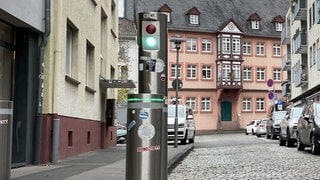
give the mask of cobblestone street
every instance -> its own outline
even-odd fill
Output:
[[[173,170],[169,176],[169,180],[189,180],[230,179],[315,179],[320,179],[319,166],[320,168],[320,156],[312,155],[307,147],[305,151],[299,151],[295,148],[290,148],[279,146],[278,140],[271,140],[254,136],[247,136],[240,134],[234,134],[232,135],[223,135],[201,136],[197,137],[194,150]],[[221,143],[218,147],[216,143],[211,145],[203,146],[206,142],[210,142],[210,138],[217,142]],[[235,144],[234,141],[238,139],[239,143]],[[247,143],[251,141],[251,145]],[[231,138],[234,140],[230,142]]]

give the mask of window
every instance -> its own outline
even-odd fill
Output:
[[[193,111],[196,111],[196,98],[194,97],[187,97],[186,100],[186,105],[190,107]]]
[[[194,25],[198,25],[199,23],[199,16],[197,15],[191,15],[193,14],[189,15],[189,20],[190,24]]]
[[[231,80],[234,81],[240,81],[241,77],[241,66],[239,65],[234,65],[232,66],[233,70],[233,73],[231,75]]]
[[[252,71],[251,67],[244,67],[243,70],[243,80],[252,80]]]
[[[265,50],[264,43],[257,43],[257,48],[256,46],[257,50],[256,54],[259,55],[264,55],[265,54]]]
[[[246,55],[251,55],[251,43],[249,42],[244,42],[243,45],[243,54]]]
[[[257,81],[264,81],[265,79],[265,69],[263,68],[257,68]]]
[[[256,110],[259,111],[264,111],[265,109],[265,107],[264,98],[257,98],[256,101]]]
[[[209,65],[203,65],[202,68],[202,79],[211,79],[211,66]]]
[[[197,66],[195,65],[187,65],[187,78],[193,79],[197,78]]]
[[[176,64],[172,64],[171,66],[171,70],[172,74],[171,72],[171,78],[176,78]],[[178,68],[178,78],[181,78],[181,66],[179,63]]]
[[[202,97],[201,100],[201,110],[204,111],[210,111],[211,107],[211,102],[209,97]]]
[[[90,87],[93,87],[94,75],[94,48],[91,43],[87,42],[86,53],[86,85]]]
[[[197,49],[196,43],[196,39],[194,38],[188,38],[187,41],[187,51],[196,51]]]
[[[273,80],[276,81],[281,81],[281,69],[279,68],[275,68],[273,71]]]
[[[207,39],[203,39],[202,42],[202,52],[211,52],[211,40]]]
[[[251,98],[243,98],[242,103],[242,110],[245,111],[251,111]]]
[[[230,45],[231,47],[230,42],[230,38],[222,38],[222,53],[225,54],[230,54]]]
[[[232,53],[235,54],[240,54],[240,39],[238,38],[233,38],[232,41]]]
[[[252,19],[251,24],[252,29],[259,29],[259,24],[261,23],[257,20],[253,20]]]
[[[76,29],[68,23],[67,25],[66,40],[66,74],[70,76],[70,77],[74,77],[76,73],[75,71],[77,66],[76,58],[77,59],[75,52],[77,52],[76,48],[77,38],[78,34]]]
[[[281,48],[280,44],[273,44],[273,56],[280,56],[281,54]]]
[[[231,65],[227,64],[223,64],[222,69],[222,80],[230,80],[231,69]]]
[[[282,31],[282,29],[283,23],[277,22],[275,22],[275,30],[278,31]]]

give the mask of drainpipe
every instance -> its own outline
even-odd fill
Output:
[[[42,35],[42,40],[39,49],[39,82],[37,100],[38,104],[37,105],[36,122],[35,131],[35,140],[33,164],[39,164],[40,162],[41,144],[41,140],[42,120],[42,113],[43,93],[43,79],[44,57],[44,53],[45,49],[51,29],[50,22],[51,24],[51,0],[45,0],[45,11],[44,28],[44,32]]]

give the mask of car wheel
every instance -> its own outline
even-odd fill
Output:
[[[281,134],[279,136],[279,144],[280,146],[284,146],[286,141],[284,141]]]
[[[248,135],[247,129],[245,129],[245,135]]]
[[[311,138],[310,142],[311,140],[311,150],[312,154],[319,154],[319,148],[316,144],[316,140],[314,135],[312,135]]]
[[[195,135],[195,131],[194,134],[192,138],[190,140],[189,138],[189,143],[194,143]]]
[[[252,130],[252,135],[255,135],[253,128]]]
[[[187,140],[188,133],[187,131],[183,140],[181,140],[181,144],[184,145],[186,144]]]
[[[301,151],[305,149],[305,145],[300,141],[300,136],[297,132],[297,150]]]
[[[285,145],[288,147],[292,147],[294,144],[293,140],[292,140],[288,129],[287,134],[287,139]]]
[[[256,135],[258,138],[262,136],[260,134],[256,134]]]

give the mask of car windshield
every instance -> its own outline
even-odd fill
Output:
[[[276,123],[280,123],[286,114],[286,111],[275,111],[273,114],[273,121]]]
[[[297,108],[293,110],[292,117],[293,118],[295,119],[300,117],[302,110],[302,108]]]
[[[185,118],[185,108],[182,106],[178,106],[178,117],[181,118]],[[175,117],[175,106],[171,106],[173,107],[168,108],[168,117]]]

